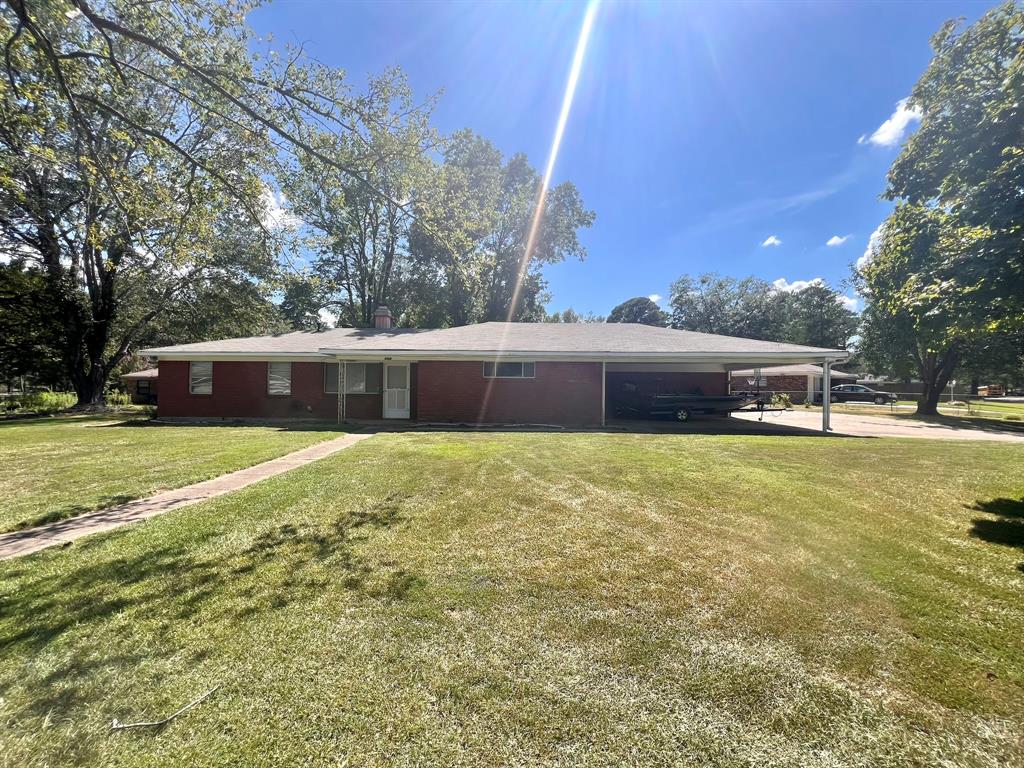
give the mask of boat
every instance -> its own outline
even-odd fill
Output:
[[[767,402],[768,393],[743,392],[726,395],[681,394],[665,394],[645,395],[636,393],[631,397],[625,397],[616,405],[616,416],[628,418],[670,418],[683,422],[687,421],[694,415],[724,415],[751,405],[763,408]]]

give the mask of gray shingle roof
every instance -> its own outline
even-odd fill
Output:
[[[205,342],[144,350],[145,354],[153,356],[196,354],[261,355],[304,355],[330,351],[342,355],[397,354],[438,356],[483,353],[566,355],[570,357],[608,355],[612,357],[694,355],[753,355],[846,358],[846,351],[835,350],[662,328],[636,324],[487,323],[443,329],[336,329],[319,332],[299,332],[280,335]]]

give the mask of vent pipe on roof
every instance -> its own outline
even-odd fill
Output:
[[[373,318],[374,320],[374,327],[380,329],[390,329],[392,326],[393,319],[391,311],[384,305],[380,305],[374,312]]]

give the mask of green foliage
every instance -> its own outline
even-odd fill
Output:
[[[490,320],[543,321],[546,284],[540,268],[570,258],[583,258],[586,251],[578,239],[578,231],[593,224],[594,213],[586,209],[576,187],[567,181],[551,189],[545,194],[534,240],[529,238],[542,180],[521,153],[506,160],[490,142],[466,130],[446,139],[442,163],[435,168],[430,183],[416,202],[416,218],[409,235],[411,268],[402,290],[411,323],[421,325],[457,325]]]
[[[106,404],[110,406],[121,407],[126,406],[131,404],[131,397],[130,393],[114,390],[106,392],[105,399]]]
[[[606,321],[606,317],[589,312],[585,315],[581,315],[571,307],[561,312],[550,313],[544,318],[545,322],[560,323],[602,323]]]
[[[709,273],[696,278],[684,275],[671,286],[672,327],[700,332],[792,343],[832,349],[846,348],[857,330],[856,314],[845,306],[840,293],[819,282],[814,282],[799,291],[785,292],[758,278],[750,277],[740,280]]]
[[[845,349],[857,332],[858,316],[845,305],[839,293],[821,282],[813,282],[800,290],[787,294],[784,308],[785,318],[782,335],[779,340],[816,347],[834,349]]]
[[[739,280],[710,273],[697,277],[683,276],[671,285],[670,303],[673,327],[686,330],[756,339],[779,340],[783,333],[785,295],[766,282],[752,277]]]
[[[280,185],[300,229],[300,243],[316,257],[311,274],[288,278],[285,296],[293,325],[305,328],[320,328],[319,310],[326,308],[338,316],[339,325],[363,327],[372,325],[373,311],[381,304],[389,304],[402,311],[395,287],[408,269],[408,237],[415,202],[429,191],[432,152],[439,141],[429,124],[434,100],[417,105],[404,75],[396,69],[371,80],[367,94],[346,118],[351,130],[341,133],[301,120],[294,129],[334,159],[343,159],[345,169],[359,168],[357,177],[315,157],[303,154],[280,171]]]
[[[613,308],[609,314],[606,322],[615,323],[636,323],[662,327],[667,325],[669,320],[668,314],[662,311],[654,301],[647,297],[635,297],[624,302]]]
[[[76,397],[75,393],[62,392],[36,391],[2,399],[0,403],[7,412],[28,413],[46,415],[60,412],[68,409],[75,405]]]
[[[53,320],[58,314],[58,304],[42,272],[18,260],[7,264],[0,264],[0,381],[9,382],[23,377],[34,383],[56,385],[63,379],[60,328]]]
[[[881,246],[857,276],[870,303],[865,313],[864,356],[905,369],[912,366],[926,386],[917,410],[933,415],[938,397],[961,360],[976,370],[1019,361],[1024,350],[1024,248],[1024,217],[1021,206],[1024,180],[1024,9],[1011,1],[991,11],[963,31],[956,22],[948,22],[931,41],[936,54],[911,93],[910,103],[923,113],[919,130],[909,139],[890,170],[886,197],[901,201],[885,224]]]

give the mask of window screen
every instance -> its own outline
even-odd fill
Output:
[[[533,378],[535,375],[535,364],[531,362],[484,362],[483,367],[483,376],[486,378]]]
[[[339,363],[324,363],[324,392],[335,394],[338,392]]]
[[[190,362],[189,388],[190,394],[203,395],[207,395],[212,394],[213,376],[213,362]]]
[[[273,363],[268,363],[268,387],[267,391],[269,395],[291,395],[291,363]]]
[[[347,394],[379,394],[381,390],[382,365],[378,363],[347,363],[347,378],[345,390]],[[324,367],[324,392],[334,394],[338,393],[338,385],[339,363],[327,363]]]

